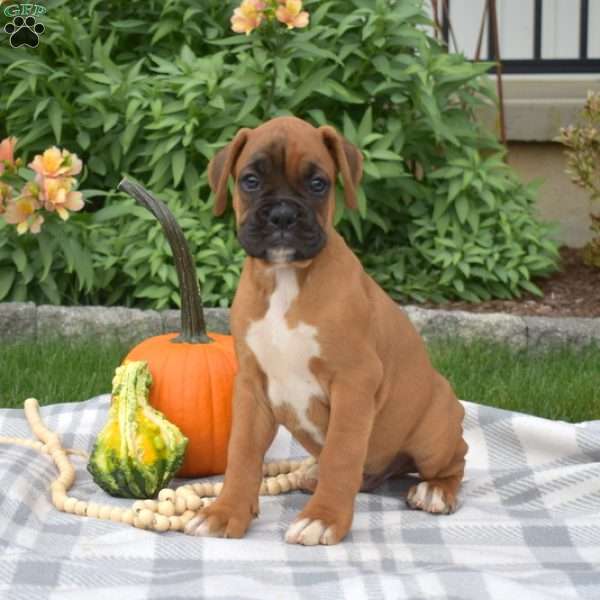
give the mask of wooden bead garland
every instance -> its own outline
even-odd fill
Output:
[[[89,502],[67,495],[75,480],[75,469],[67,456],[73,454],[86,458],[88,454],[82,451],[63,448],[59,436],[44,425],[39,412],[39,402],[34,398],[28,398],[24,404],[24,412],[32,431],[40,441],[0,436],[0,444],[15,444],[31,448],[50,456],[58,470],[59,475],[50,485],[52,503],[60,511],[72,514],[125,523],[139,528],[153,530],[158,532],[171,531],[182,531],[187,522],[195,516],[197,510],[212,503],[221,491],[223,483],[198,482],[185,484],[175,489],[167,488],[160,490],[156,500],[149,499],[135,501],[130,508],[100,504]],[[316,462],[313,456],[301,461],[291,461],[285,460],[263,464],[263,479],[259,490],[260,495],[276,495],[300,489],[303,473]]]

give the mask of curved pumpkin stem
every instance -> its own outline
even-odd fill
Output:
[[[126,192],[155,216],[162,226],[172,251],[181,293],[181,315],[182,333],[170,341],[177,343],[211,343],[211,339],[207,334],[202,302],[198,286],[195,267],[191,254],[183,233],[173,214],[164,203],[157,199],[141,185],[125,179],[118,186],[119,190]]]

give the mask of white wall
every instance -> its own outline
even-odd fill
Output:
[[[579,51],[580,0],[543,0],[542,17],[542,58],[578,58]],[[501,57],[508,59],[525,59],[533,57],[534,22],[534,0],[497,0]],[[462,52],[469,58],[473,58],[485,3],[484,0],[450,0],[450,17],[457,43],[457,47],[451,42],[451,50]],[[590,10],[589,14],[588,53],[589,58],[600,58],[600,0],[589,0]],[[487,24],[482,49],[482,58],[487,58]]]

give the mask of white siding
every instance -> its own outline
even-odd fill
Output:
[[[457,44],[457,49],[454,45],[451,37],[450,42],[450,49],[454,52],[462,52],[469,58],[474,58],[481,22],[483,12],[485,4],[485,0],[451,0],[450,5],[450,17]],[[480,58],[487,59],[487,19],[482,42]]]
[[[542,11],[542,58],[579,58],[579,53],[580,2],[572,0],[544,0]],[[598,4],[598,0],[592,0],[591,4]]]
[[[497,4],[498,10],[498,23],[500,36],[500,56],[505,59],[528,59],[533,57],[534,19],[534,0],[498,0]]]
[[[579,58],[579,48],[580,0],[543,0],[542,13],[542,58]],[[500,47],[501,57],[507,59],[533,59],[534,29],[534,0],[497,0]],[[473,59],[485,0],[450,0],[450,13],[451,21],[457,41],[457,48],[450,39],[450,47],[452,51],[462,52],[469,58]],[[600,58],[600,0],[589,0],[589,15],[588,54],[589,58]],[[482,58],[487,58],[487,22],[482,47]]]
[[[600,58],[600,0],[590,0],[589,26],[588,49],[588,54],[589,58]]]

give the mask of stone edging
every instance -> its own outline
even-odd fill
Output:
[[[32,303],[0,303],[0,343],[18,340],[34,340],[50,336],[62,336],[66,337],[89,335],[99,338],[115,337],[124,342],[133,345],[148,337],[178,330],[180,321],[179,310],[160,311],[133,309],[121,307],[70,307],[46,305],[36,305]],[[475,313],[426,309],[416,306],[402,307],[426,340],[438,337],[448,337],[464,339],[485,338],[503,342],[518,348],[534,348],[565,344],[581,346],[594,342],[600,345],[600,318],[561,318],[516,316],[499,313]],[[208,308],[206,314],[209,331],[229,333],[229,309]]]

